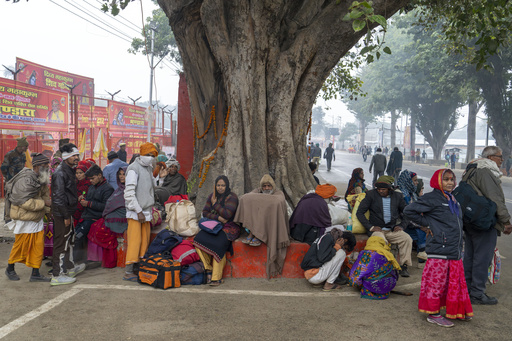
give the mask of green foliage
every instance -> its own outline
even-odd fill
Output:
[[[125,9],[128,5],[129,3],[135,1],[133,0],[103,0],[102,8],[101,6],[102,11],[106,12],[110,11],[113,16],[115,16],[119,14],[121,10]]]
[[[317,106],[312,109],[312,135],[316,137],[321,137],[325,135],[326,128],[325,119],[324,121],[325,117],[326,114],[320,106]]]
[[[356,124],[352,122],[347,122],[342,128],[340,132],[339,141],[343,141],[348,140],[355,135],[358,134],[358,129],[359,131],[357,124]]]

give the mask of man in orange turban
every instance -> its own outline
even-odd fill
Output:
[[[158,153],[158,151],[154,144],[149,142],[146,142],[140,146],[140,155],[143,156],[147,156],[152,155],[153,157],[157,157]]]
[[[329,184],[325,184],[323,185],[317,185],[315,192],[317,194],[321,196],[322,198],[327,199],[331,198],[336,194],[337,190],[337,188],[333,185]]]

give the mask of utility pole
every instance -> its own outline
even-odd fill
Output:
[[[152,102],[153,81],[154,75],[154,44],[155,32],[156,28],[154,23],[152,21],[149,27],[150,28],[152,32],[151,37],[151,55],[150,76],[150,87],[149,98],[150,108],[148,118],[147,140],[147,142],[150,142],[151,138],[151,122]]]
[[[3,67],[7,70],[13,75],[13,78],[16,82],[16,77],[19,72],[23,70],[26,66],[27,65],[25,65],[14,71],[8,67],[2,64]]]
[[[111,98],[112,102],[114,100],[114,96],[120,92],[122,91],[120,90],[116,91],[115,93],[111,93],[106,90],[105,90],[110,96],[111,94]]]
[[[128,97],[129,99],[133,101],[133,105],[135,106],[137,101],[143,96],[140,96],[136,99],[134,99],[129,96]]]
[[[70,91],[71,99],[70,103],[73,109],[74,115],[72,116],[74,121],[74,132],[75,144],[79,146],[78,135],[78,107],[76,99],[76,95],[73,94],[73,91],[81,82],[78,83],[72,86],[68,86],[66,83],[65,85],[69,90]]]

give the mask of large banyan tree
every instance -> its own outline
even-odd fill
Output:
[[[306,147],[310,113],[318,93],[332,69],[367,31],[361,30],[355,33],[352,21],[343,20],[353,2],[332,0],[157,0],[168,17],[180,51],[187,83],[195,129],[195,140],[193,176],[200,176],[197,180],[199,202],[204,202],[205,198],[213,189],[213,181],[220,174],[228,175],[234,193],[242,194],[256,187],[264,173],[270,173],[291,204],[295,205],[307,191],[314,188],[314,180],[307,166]],[[374,0],[373,7],[375,14],[388,18],[406,4],[408,0]]]

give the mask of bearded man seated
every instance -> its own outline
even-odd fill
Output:
[[[267,267],[266,269],[268,278],[281,274],[284,263],[287,248],[290,242],[289,238],[287,206],[284,193],[278,190],[273,179],[269,174],[265,174],[260,181],[260,186],[252,191],[240,197],[237,211],[233,222],[242,224],[251,233],[242,242],[251,246],[258,246],[264,243],[267,245]]]

